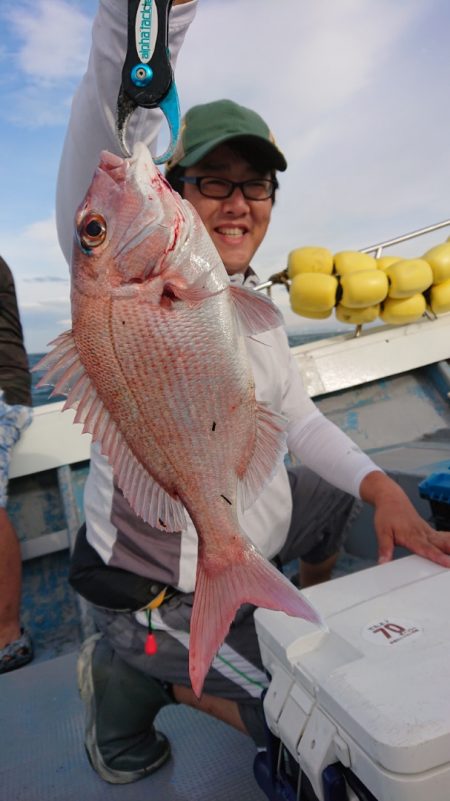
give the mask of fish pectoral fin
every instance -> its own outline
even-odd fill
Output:
[[[191,624],[189,652],[189,671],[192,687],[196,696],[200,697],[204,681],[213,660],[226,637],[235,615],[241,604],[248,603],[265,608],[284,612],[289,615],[302,618],[324,627],[321,615],[281,572],[259,554],[253,546],[246,545],[245,558],[240,562],[233,561],[222,572],[209,575],[205,569],[200,556],[198,565]]]
[[[282,326],[284,322],[280,311],[268,297],[245,287],[234,285],[230,285],[231,296],[236,310],[243,334],[249,336],[268,330]]]
[[[54,387],[50,397],[60,394],[67,395],[69,391],[85,372],[80,360],[71,329],[61,334],[49,344],[55,346],[32,368],[32,372],[45,370],[44,374],[37,384],[37,388],[50,385]]]
[[[245,474],[239,477],[239,496],[244,510],[250,507],[261,492],[263,488],[272,478],[281,460],[286,452],[286,433],[287,421],[283,416],[272,410],[265,403],[257,402],[256,415],[256,435],[254,451],[248,463]]]
[[[54,342],[55,347],[37,364],[35,369],[47,369],[38,386],[55,385],[52,395],[63,394],[67,395],[63,410],[72,408],[76,410],[74,423],[83,423],[83,433],[91,433],[93,441],[100,444],[101,450],[111,464],[116,482],[133,509],[146,522],[155,527],[167,532],[178,531],[186,527],[187,521],[184,506],[178,499],[170,496],[149,474],[133,454],[120,430],[104,405],[82,364],[71,331],[59,336]]]

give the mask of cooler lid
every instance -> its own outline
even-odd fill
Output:
[[[298,684],[314,696],[317,703],[343,733],[347,732],[369,756],[387,770],[399,773],[419,773],[449,762],[450,750],[450,704],[449,699],[450,667],[450,572],[415,555],[309,588],[305,593],[323,615],[330,631],[322,633],[307,622],[259,608],[255,614],[264,660],[270,672],[278,662],[289,670]]]

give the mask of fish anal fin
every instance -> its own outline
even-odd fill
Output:
[[[226,637],[240,604],[248,603],[265,608],[284,612],[289,615],[302,618],[320,626],[324,625],[320,614],[283,574],[259,554],[253,546],[247,545],[245,552],[245,558],[240,561],[233,560],[221,573],[208,574],[200,557],[198,565],[191,624],[189,655],[189,671],[192,688],[197,697],[201,695],[203,684],[213,659]]]
[[[178,499],[171,496],[162,487],[143,467],[129,450],[126,458],[122,460],[123,468],[117,472],[117,482],[134,511],[150,525],[166,532],[180,531],[186,527],[187,521],[184,505]]]
[[[256,417],[256,437],[254,450],[244,475],[239,477],[239,487],[240,497],[243,509],[248,509],[261,492],[264,486],[270,481],[286,451],[286,431],[287,421],[283,416],[274,411],[265,403],[257,402]]]
[[[237,285],[231,285],[230,288],[231,295],[238,317],[241,328],[243,334],[249,336],[263,332],[283,325],[283,319],[279,310],[271,300],[266,296],[251,289]]]

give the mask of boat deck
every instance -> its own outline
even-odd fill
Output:
[[[14,462],[9,506],[23,549],[22,621],[32,635],[36,657],[30,665],[0,677],[0,801],[100,801],[117,798],[121,801],[142,801],[148,798],[167,801],[262,801],[266,798],[255,782],[252,767],[256,751],[250,739],[216,720],[182,706],[163,709],[156,724],[170,738],[174,758],[156,774],[132,785],[115,786],[104,783],[89,766],[83,747],[83,711],[76,687],[75,664],[80,641],[88,634],[78,598],[68,583],[69,549],[81,520],[83,487],[90,439],[70,423],[70,412],[55,416],[55,405],[36,413],[40,425],[33,425],[18,445]],[[403,486],[423,517],[430,518],[429,504],[419,496],[418,483],[432,472],[450,469],[449,449],[450,411],[450,365],[447,360],[450,317],[432,328],[434,336],[419,348],[412,327],[403,333],[394,331],[392,348],[402,349],[387,369],[384,345],[389,340],[378,337],[378,361],[365,353],[363,361],[371,371],[363,385],[356,386],[347,349],[366,351],[371,342],[333,340],[313,351],[302,346],[295,351],[307,378],[308,389],[324,413],[345,431]],[[367,507],[353,528],[335,571],[336,576],[371,566],[377,558],[372,512]],[[433,346],[445,349],[445,362],[440,351],[433,355]],[[337,386],[327,386],[334,373]],[[396,557],[406,552],[396,548]],[[67,465],[69,452],[73,457]]]
[[[59,657],[43,663],[35,663],[1,677],[0,714],[0,796],[3,801],[112,801],[141,801],[148,798],[157,801],[237,801],[262,801],[266,798],[253,777],[252,766],[256,751],[250,739],[215,719],[183,706],[168,706],[158,714],[157,725],[170,739],[173,755],[170,761],[155,774],[131,785],[113,786],[102,781],[89,765],[83,746],[83,711],[76,687],[76,654]]]

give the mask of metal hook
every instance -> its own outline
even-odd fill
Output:
[[[128,36],[127,51],[122,71],[122,80],[117,101],[116,131],[121,149],[125,156],[131,156],[126,140],[129,121],[132,114],[138,107],[161,109],[168,123],[170,135],[169,145],[163,154],[153,159],[156,164],[160,164],[170,159],[175,149],[180,129],[180,110],[178,96],[173,76],[168,45],[168,21],[172,0],[128,0]]]

